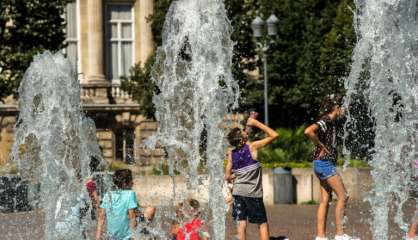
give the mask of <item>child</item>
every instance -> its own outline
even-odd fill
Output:
[[[96,216],[97,210],[99,206],[100,200],[99,194],[98,194],[96,182],[93,177],[93,173],[98,171],[99,169],[100,161],[97,157],[93,156],[91,156],[89,166],[91,175],[85,179],[85,186],[87,190],[89,197],[91,201],[91,218],[92,220],[96,220]]]
[[[139,208],[135,209],[136,216],[137,218],[137,222],[139,223],[140,233],[144,235],[149,235],[150,233],[148,229],[148,226],[153,219],[155,215],[156,209],[154,206],[143,207],[139,206]]]
[[[418,210],[416,210],[415,215],[415,216],[408,232],[407,236],[407,240],[415,240],[417,236],[418,222]]]
[[[85,181],[85,186],[89,196],[91,203],[91,218],[92,220],[96,220],[96,214],[99,202],[101,201],[97,192],[97,187],[95,182],[93,179],[93,177],[89,176]]]
[[[407,235],[407,240],[412,240],[416,239],[417,235],[418,227],[418,210],[416,210],[414,219],[413,220]],[[415,181],[418,181],[418,159],[416,160],[415,161]]]
[[[229,182],[233,182],[233,189],[232,194],[234,200],[232,214],[234,218],[238,221],[237,228],[238,236],[240,240],[246,240],[246,230],[247,222],[258,224],[260,237],[261,240],[269,240],[269,232],[265,207],[263,202],[262,173],[261,165],[257,160],[257,153],[259,149],[275,140],[279,136],[275,131],[255,119],[250,117],[247,122],[247,126],[259,128],[267,134],[267,137],[261,140],[253,142],[248,142],[248,133],[239,128],[235,128],[230,131],[227,137],[229,142],[232,147],[228,152],[228,161],[225,174],[225,179]]]
[[[77,238],[82,237],[82,239],[87,239],[86,232],[86,225],[85,218],[89,209],[90,204],[90,200],[87,195],[86,191],[82,190],[80,194],[78,195],[76,200],[69,210],[65,211],[61,210],[61,206],[60,201],[57,205],[57,210],[66,216],[62,219],[57,221],[55,225],[56,238],[59,239]],[[81,183],[81,174],[79,170],[76,170],[76,179],[78,183]]]
[[[200,209],[200,204],[197,200],[193,199],[188,199],[186,204],[181,204],[179,209],[177,213],[180,223],[181,224],[177,223],[177,226],[173,224],[172,230],[172,234],[176,236],[175,240],[205,240],[209,239],[208,229],[204,221],[200,218],[200,214],[199,207]],[[189,219],[182,224],[183,219]]]
[[[96,236],[96,240],[101,240],[102,238],[103,227],[106,220],[106,231],[107,229],[106,237],[117,240],[127,240],[134,239],[134,234],[137,223],[136,218],[137,216],[135,211],[138,207],[138,203],[135,192],[131,190],[133,182],[132,172],[127,169],[114,171],[113,180],[115,189],[105,194],[99,209]]]
[[[170,227],[170,239],[172,240],[176,240],[178,232],[179,232],[180,224],[180,223],[184,221],[184,214],[182,213],[183,203],[179,203],[175,208],[175,214],[176,218],[172,221],[172,223]]]
[[[348,198],[346,190],[341,178],[336,171],[337,150],[336,141],[337,128],[336,123],[339,118],[343,117],[344,113],[342,105],[342,96],[333,94],[326,96],[321,105],[322,114],[319,120],[306,128],[305,135],[317,146],[313,158],[314,172],[320,181],[321,189],[321,200],[317,212],[317,235],[316,240],[327,240],[326,235],[326,222],[329,204],[332,196],[332,191],[336,192],[338,199],[335,210],[336,222],[336,233],[335,240],[347,240],[354,239],[343,232],[343,220],[345,205]]]

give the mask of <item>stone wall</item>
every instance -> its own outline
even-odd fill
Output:
[[[11,149],[13,145],[14,139],[14,127],[16,120],[17,119],[13,116],[0,116],[0,165],[4,165],[5,164],[9,161],[9,157]]]
[[[296,184],[296,202],[299,204],[308,202],[312,201],[319,202],[320,200],[320,183],[318,179],[314,174],[313,169],[292,169],[292,175],[294,176]],[[338,169],[347,190],[350,199],[358,201],[363,199],[367,193],[371,190],[372,183],[372,179],[369,170],[363,169],[352,168],[348,168],[343,172],[342,169]]]
[[[113,131],[109,130],[110,129],[104,130],[99,129],[96,131],[96,135],[98,140],[99,145],[102,149],[102,153],[104,158],[109,162],[113,161],[114,159],[114,135]]]
[[[205,175],[200,177],[203,179],[201,188],[192,191],[188,190],[183,177],[175,176],[176,190],[176,194],[173,195],[173,179],[169,176],[141,176],[134,179],[134,190],[137,192],[139,201],[146,205],[163,205],[169,203],[174,195],[174,202],[180,201],[181,197],[194,197],[203,202],[208,200],[207,186],[208,182]],[[318,180],[311,169],[293,169],[292,174],[295,186],[295,203],[300,204],[313,201],[319,202],[320,198],[320,185]],[[351,200],[358,201],[362,200],[366,194],[370,191],[372,183],[370,172],[369,170],[365,170],[353,168],[349,168],[345,171],[339,170],[349,194]],[[266,205],[274,205],[274,194],[274,175],[272,169],[263,169],[263,179],[264,201]],[[280,190],[280,185],[276,189]],[[183,195],[187,192],[189,194]]]

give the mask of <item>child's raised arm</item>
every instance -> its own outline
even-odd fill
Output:
[[[257,150],[263,147],[272,142],[279,136],[277,132],[274,130],[255,119],[251,118],[249,118],[247,122],[247,126],[257,127],[267,134],[267,138],[266,136],[265,138],[251,143],[251,147],[253,150]]]

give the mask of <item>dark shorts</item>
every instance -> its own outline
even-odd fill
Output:
[[[337,175],[337,173],[335,165],[332,161],[326,160],[315,160],[313,161],[314,171],[317,177],[321,180],[325,180],[333,176]]]
[[[233,219],[238,221],[241,220],[247,220],[251,223],[255,223],[259,224],[267,222],[267,217],[265,207],[263,202],[263,198],[257,198],[240,196],[234,195],[234,201],[233,205],[232,212]]]

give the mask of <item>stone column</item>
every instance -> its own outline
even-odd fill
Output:
[[[143,66],[150,55],[151,55],[154,50],[153,36],[152,34],[151,25],[147,19],[153,13],[154,9],[154,0],[136,0],[135,7],[135,22],[136,28],[135,30],[136,34],[135,39],[136,39],[135,43],[136,55],[136,62],[140,62]]]
[[[85,71],[85,79],[82,85],[83,89],[82,96],[83,101],[93,103],[108,103],[108,94],[109,82],[105,79],[104,68],[104,49],[103,44],[104,40],[103,17],[103,7],[102,0],[87,0],[87,15],[85,19],[87,22],[87,67]]]
[[[103,45],[104,38],[103,37],[103,13],[102,0],[87,0],[87,22],[88,34],[87,38],[88,44],[87,54],[88,60],[88,64],[86,74],[86,81],[89,83],[101,83],[105,81],[104,70],[103,55],[104,57],[103,50],[104,50]]]

